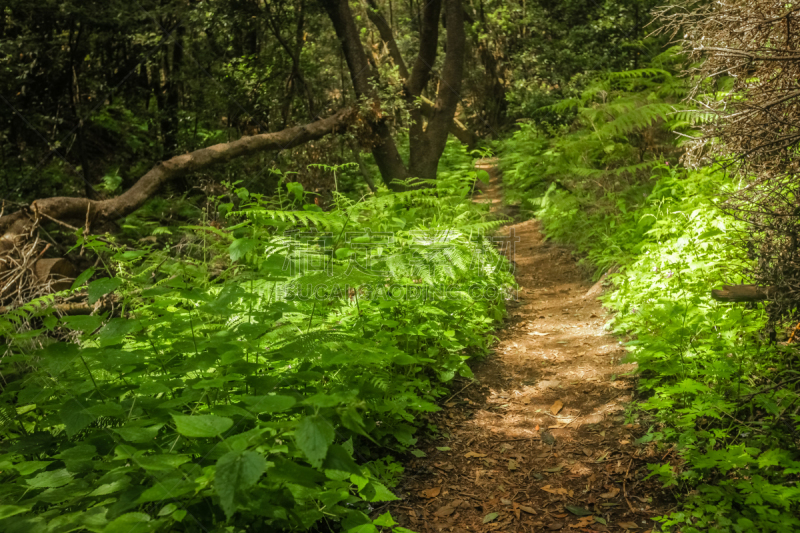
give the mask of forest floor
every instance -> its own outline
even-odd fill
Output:
[[[621,363],[625,352],[619,340],[603,329],[608,317],[597,299],[601,285],[592,286],[567,249],[544,242],[538,221],[531,220],[506,226],[501,232],[519,238],[514,250],[515,274],[520,287],[518,301],[510,301],[508,321],[490,355],[473,366],[476,380],[460,382],[431,421],[439,427],[441,441],[419,443],[426,456],[409,461],[397,491],[403,499],[388,506],[398,523],[419,533],[481,531],[515,532],[552,531],[626,531],[642,533],[657,529],[651,518],[665,514],[674,504],[674,498],[653,478],[646,480],[648,463],[663,463],[672,452],[658,452],[653,445],[635,443],[644,432],[642,425],[626,423],[626,412],[635,390],[634,364]],[[503,211],[501,182],[496,172],[492,172],[492,180],[476,201],[490,201],[495,209]]]

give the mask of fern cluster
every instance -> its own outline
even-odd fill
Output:
[[[87,292],[93,302],[114,293],[123,314],[59,317],[51,306],[33,304],[0,317],[0,327],[6,342],[0,366],[4,382],[0,387],[0,530],[5,532],[56,531],[243,532],[247,530],[308,530],[320,521],[354,532],[395,525],[388,513],[370,521],[369,504],[397,499],[391,490],[392,455],[414,448],[420,427],[454,376],[472,376],[466,360],[486,352],[494,322],[504,316],[505,290],[513,284],[506,262],[486,235],[500,223],[469,197],[478,173],[465,165],[450,167],[434,185],[398,194],[381,191],[358,202],[335,193],[333,211],[321,211],[296,184],[272,199],[237,189],[238,206],[221,204],[226,226],[184,226],[188,241],[179,257],[170,249],[130,252],[87,240],[113,266],[117,276],[90,281]],[[79,277],[72,292],[81,293],[91,274]]]
[[[579,194],[591,190],[620,191],[650,178],[652,169],[665,161],[676,162],[682,137],[674,133],[692,136],[694,126],[701,118],[682,101],[687,89],[683,80],[675,75],[676,51],[671,49],[655,58],[652,67],[623,72],[599,74],[588,83],[581,79],[575,82],[585,84],[583,88],[566,88],[576,95],[539,109],[536,114],[543,116],[560,116],[567,125],[555,127],[537,119],[522,123],[518,132],[509,140],[503,142],[501,149],[506,183],[511,185],[513,201],[518,201],[534,188],[541,192],[554,182],[559,187]]]

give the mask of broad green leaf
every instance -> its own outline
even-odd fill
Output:
[[[90,267],[90,268],[81,273],[75,280],[71,286],[71,290],[74,290],[80,287],[89,279],[94,275],[95,271],[95,267]]]
[[[146,428],[142,427],[131,427],[111,428],[112,431],[117,434],[125,440],[129,442],[138,443],[143,443],[152,442],[156,437],[163,424],[159,424]]]
[[[112,292],[118,288],[122,284],[122,280],[118,278],[101,278],[90,283],[88,287],[88,302],[92,304],[96,303],[101,298],[107,294]]]
[[[248,405],[248,409],[255,413],[275,413],[284,411],[292,407],[296,402],[295,398],[290,396],[274,395],[268,396],[246,396],[242,397],[243,402]]]
[[[300,465],[293,461],[282,459],[278,456],[271,456],[270,460],[276,464],[268,469],[267,474],[270,480],[281,482],[293,483],[311,488],[317,488],[317,483],[323,483],[328,480],[323,474],[318,471],[308,467]]]
[[[96,417],[102,416],[109,417],[119,417],[125,414],[125,413],[120,404],[113,402],[108,401],[85,408],[85,412]]]
[[[129,487],[131,483],[129,478],[126,477],[101,485],[91,492],[89,496],[103,496],[114,493],[120,491]]]
[[[6,505],[0,505],[0,519],[4,519],[19,514],[26,512],[30,510],[30,506]]]
[[[13,465],[13,468],[22,476],[26,476],[31,474],[37,471],[50,465],[53,461],[26,461]]]
[[[347,474],[361,474],[361,470],[344,447],[340,445],[336,444],[330,446],[326,457],[322,467],[324,471],[330,470],[349,473]]]
[[[138,321],[117,317],[110,320],[100,331],[98,335],[100,344],[103,347],[110,346],[121,343],[128,334],[139,330],[141,326]]]
[[[399,498],[395,495],[384,485],[372,479],[367,486],[360,491],[361,496],[368,502],[378,502],[399,500]]]
[[[111,522],[103,529],[103,533],[143,533],[153,531],[150,523],[151,519],[149,515],[141,512],[131,512],[120,516]]]
[[[95,420],[95,417],[85,412],[83,405],[75,399],[71,398],[64,403],[59,411],[60,417],[65,426],[66,431],[69,438],[73,437],[79,432],[85,428]]]
[[[191,458],[185,455],[171,454],[158,454],[146,456],[140,455],[133,459],[136,464],[142,468],[149,471],[167,471],[176,469],[179,466],[189,461]]]
[[[484,516],[483,521],[484,524],[488,523],[496,519],[499,515],[500,514],[496,512],[492,512]]]
[[[159,512],[157,516],[166,516],[172,513],[178,509],[178,508],[175,504],[171,503],[166,505],[159,511]]]
[[[329,447],[333,442],[335,435],[334,427],[325,419],[319,415],[314,415],[303,418],[298,425],[295,431],[295,439],[298,447],[306,456],[313,467],[319,468],[326,456]]]
[[[214,437],[223,433],[233,426],[233,421],[229,418],[212,415],[197,415],[191,416],[177,415],[173,415],[178,433],[184,436],[197,438],[208,437]]]
[[[187,478],[183,472],[175,472],[164,477],[152,478],[153,485],[144,491],[138,498],[137,503],[143,503],[163,501],[173,501],[180,496],[186,494],[195,492],[198,488],[198,484]]]
[[[389,511],[372,520],[374,525],[386,527],[392,527],[398,523],[394,520]]]
[[[350,511],[341,523],[341,527],[344,532],[351,533],[378,533],[377,529],[368,516],[361,512],[357,511]]]
[[[34,477],[26,480],[27,484],[33,487],[40,488],[57,488],[65,485],[72,481],[73,477],[66,469],[62,469],[58,470],[41,472]]]
[[[242,239],[237,239],[232,242],[229,247],[229,254],[232,261],[236,261],[242,258],[255,249],[258,244],[257,240],[249,238],[240,238]]]
[[[229,519],[233,516],[237,508],[237,498],[255,484],[266,470],[266,461],[262,454],[252,451],[234,452],[223,455],[217,462],[214,478],[215,489],[220,498],[220,504]]]
[[[101,326],[103,322],[103,318],[101,316],[91,315],[76,315],[74,316],[64,316],[61,320],[68,328],[86,333],[92,332]]]

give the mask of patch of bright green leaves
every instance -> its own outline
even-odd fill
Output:
[[[498,226],[483,207],[469,201],[475,172],[453,172],[429,187],[396,194],[384,192],[357,203],[337,194],[334,211],[272,209],[275,200],[241,192],[242,204],[229,212],[230,229],[207,231],[203,255],[224,262],[222,273],[201,260],[155,252],[131,255],[92,243],[116,265],[117,275],[89,282],[88,293],[93,302],[114,291],[124,310],[123,316],[94,315],[56,319],[53,310],[34,306],[3,315],[0,322],[5,338],[0,399],[0,530],[7,532],[209,532],[309,530],[321,522],[346,531],[377,531],[377,526],[403,531],[386,513],[372,523],[369,506],[396,499],[390,488],[401,470],[390,454],[404,453],[417,442],[417,431],[455,376],[472,377],[466,361],[486,352],[494,322],[505,315],[503,290],[486,299],[474,295],[513,284],[507,263],[481,234]],[[449,298],[419,298],[420,291],[453,286]],[[48,321],[50,328],[26,332],[19,328]],[[385,236],[369,248],[357,239]],[[431,242],[423,242],[421,235],[436,235]]]

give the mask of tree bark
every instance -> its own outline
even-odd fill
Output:
[[[426,179],[435,179],[439,159],[442,155],[460,97],[465,49],[464,11],[460,0],[447,0],[445,21],[447,26],[446,53],[437,98],[431,112],[427,127],[423,127],[422,112],[417,106],[411,110],[412,122],[409,135],[410,165],[408,171],[400,157],[387,123],[381,116],[380,103],[370,84],[370,80],[376,77],[374,71],[367,58],[347,0],[320,0],[331,20],[342,47],[357,97],[373,98],[376,117],[369,122],[378,139],[373,154],[384,180],[390,187],[396,189],[396,180],[404,180],[410,176]],[[419,52],[406,85],[407,98],[415,98],[421,95],[429,80],[438,49],[438,28],[442,0],[431,0],[424,7],[425,17],[421,19]]]
[[[375,75],[364,50],[347,0],[320,0],[332,23],[342,48],[357,98],[365,97],[373,100],[375,117],[369,120],[369,125],[377,140],[372,152],[383,179],[388,187],[395,190],[403,188],[398,182],[404,181],[408,176],[407,170],[401,158],[385,118],[381,116],[380,103],[370,85],[370,79],[374,79]]]
[[[386,43],[393,61],[398,68],[399,73],[407,85],[409,81],[409,73],[407,67],[397,44],[391,27],[381,13],[375,0],[366,0],[368,16],[378,30],[382,40]],[[454,119],[449,131],[452,134],[463,143],[467,145],[470,149],[474,147],[476,140],[475,135],[471,132],[459,121]],[[420,106],[422,116],[429,118],[433,109],[434,103],[423,96],[419,95],[421,101]]]
[[[457,106],[461,98],[460,92],[462,83],[466,38],[464,27],[464,11],[460,0],[447,0],[445,17],[447,28],[446,53],[436,101],[423,136],[416,144],[411,137],[411,152],[409,174],[422,179],[435,179],[439,160],[444,150],[450,125],[452,124]]]
[[[366,0],[368,17],[378,30],[381,39],[385,42],[394,63],[398,67],[398,71],[406,84],[406,92],[409,81],[409,73],[405,62],[400,51],[390,25],[383,16],[375,0]],[[476,141],[476,136],[459,121],[454,119],[449,131],[455,137],[470,149],[474,148]],[[434,105],[432,101],[418,94],[421,101],[419,106],[423,117],[430,118]],[[409,98],[409,102],[413,105],[413,98]]]
[[[716,289],[711,291],[712,298],[718,301],[727,302],[755,302],[773,299],[776,293],[776,287],[761,287],[750,284],[745,284],[741,285],[723,285],[722,289]]]
[[[344,109],[331,116],[308,124],[287,129],[277,132],[244,137],[236,141],[215,145],[171,158],[156,165],[123,194],[107,200],[92,200],[87,198],[57,197],[36,200],[26,209],[0,217],[0,250],[9,248],[16,237],[28,232],[41,218],[65,222],[72,222],[79,226],[85,223],[103,223],[123,217],[138,209],[166,183],[219,163],[265,151],[288,149],[320,138],[328,134],[345,130],[353,120],[354,110]]]
[[[381,13],[380,9],[375,0],[366,0],[366,9],[368,17],[378,30],[382,40],[386,43],[393,61],[397,67],[402,78],[407,81],[409,78],[409,73],[406,65],[393,34],[392,28]]]

